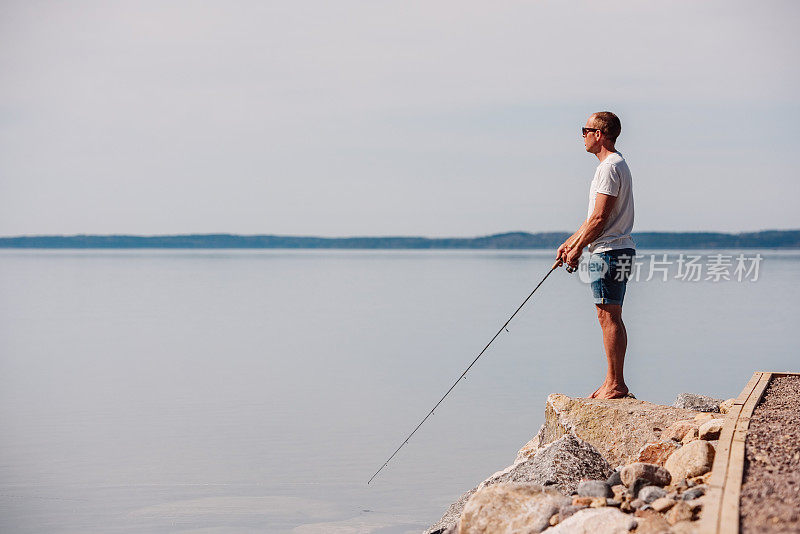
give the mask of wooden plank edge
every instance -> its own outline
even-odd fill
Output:
[[[736,405],[726,415],[726,420],[723,426],[715,453],[715,457],[712,469],[712,477],[708,484],[719,487],[722,487],[726,474],[728,468],[729,452],[736,426],[737,419],[741,410],[741,405]]]
[[[761,377],[762,372],[754,372],[754,373],[744,387],[734,402],[734,405],[742,405],[747,399],[758,382]]]
[[[718,533],[722,497],[730,459],[730,449],[742,404],[733,406],[725,416],[725,421],[720,436],[712,469],[712,476],[709,482],[709,489],[706,500],[707,504],[704,511],[700,532],[714,534]],[[752,392],[752,385],[748,382],[745,388]]]
[[[718,534],[739,534],[740,524],[740,508],[741,486],[743,479],[746,436],[752,414],[755,408],[762,398],[772,378],[773,373],[767,372],[754,373],[745,390],[757,375],[760,375],[745,399],[739,413],[736,418],[729,453],[728,465],[723,484],[719,506]],[[746,391],[743,390],[740,399]]]
[[[736,485],[736,491],[740,493],[743,464],[739,467],[731,466],[732,449],[738,448],[734,443],[737,431],[740,427],[740,419],[746,419],[748,427],[752,409],[744,418],[742,412],[745,404],[756,391],[759,398],[763,395],[763,389],[757,393],[756,388],[763,384],[764,388],[770,379],[764,380],[765,372],[755,372],[740,393],[731,409],[726,415],[726,420],[722,430],[715,455],[707,498],[707,506],[700,526],[700,532],[712,534],[726,533],[738,534],[739,515],[738,497],[731,502],[736,504],[736,521],[735,530],[730,530],[730,525],[726,525],[727,529],[723,531],[723,516],[726,520],[730,514],[731,505],[726,503],[731,501],[732,495],[726,493],[729,477],[738,475],[739,481]],[[745,442],[741,441],[742,450]]]
[[[743,407],[739,417],[740,423],[745,417],[746,423],[745,430],[749,425],[749,421],[756,406],[761,400],[769,383],[773,379],[773,374],[768,372],[764,372],[746,401],[743,405]]]

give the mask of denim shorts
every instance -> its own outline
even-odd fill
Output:
[[[594,300],[594,304],[610,304],[623,305],[627,282],[630,276],[634,259],[636,253],[634,249],[626,248],[591,254],[588,266]]]

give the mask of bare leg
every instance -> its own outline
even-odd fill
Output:
[[[625,383],[623,371],[624,361],[627,345],[627,334],[625,326],[622,320],[622,306],[609,304],[596,304],[598,318],[602,332],[604,346],[608,364],[606,377],[604,383],[589,398],[611,399],[624,397],[629,391]]]

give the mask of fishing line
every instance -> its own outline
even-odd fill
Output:
[[[554,270],[563,264],[559,258],[544,277],[531,292],[485,346],[442,397],[400,445],[367,482],[368,485],[406,444],[415,433],[422,425],[427,420],[462,379],[495,340],[504,330],[508,333],[507,326]],[[568,273],[575,270],[567,266]]]

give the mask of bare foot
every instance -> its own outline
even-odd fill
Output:
[[[601,386],[596,389],[588,398],[597,398],[599,392],[604,389],[607,388],[606,383],[605,381]]]
[[[603,387],[595,393],[593,398],[604,399],[617,399],[625,397],[629,392],[628,388],[625,386],[620,387]]]

